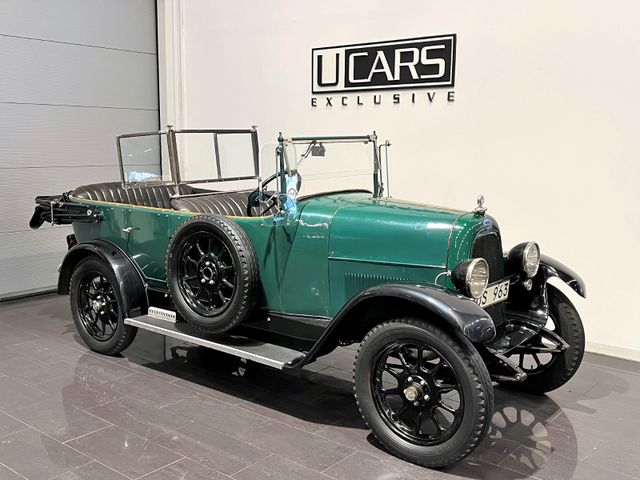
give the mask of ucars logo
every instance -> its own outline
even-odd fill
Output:
[[[454,86],[456,34],[390,41],[319,48],[312,49],[312,90],[313,94],[371,90]]]

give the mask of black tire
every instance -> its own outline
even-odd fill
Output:
[[[89,256],[78,263],[72,274],[70,282],[70,302],[73,319],[79,335],[90,349],[101,354],[110,355],[118,354],[129,346],[136,336],[137,328],[124,324],[123,299],[116,278],[110,266],[101,259],[95,256]]]
[[[249,316],[255,304],[259,283],[258,262],[251,242],[241,227],[231,220],[224,217],[212,215],[194,216],[182,224],[176,231],[169,244],[166,261],[167,281],[170,295],[181,318],[198,330],[208,333],[217,333],[232,329]]]
[[[527,378],[521,382],[499,382],[503,387],[534,394],[542,394],[557,389],[569,381],[577,371],[582,361],[585,347],[585,338],[583,324],[577,311],[569,299],[555,287],[548,285],[548,294],[550,319],[547,328],[553,327],[553,331],[563,339],[570,346],[566,351],[550,355],[549,363],[544,363],[545,359],[540,359],[543,363],[542,368],[537,368],[532,372],[528,372],[525,365],[524,371],[527,372]],[[514,359],[515,363],[519,363],[519,359]]]
[[[488,371],[479,353],[467,339],[421,320],[410,318],[402,318],[378,325],[367,334],[361,344],[356,357],[354,372],[354,392],[359,409],[365,422],[382,445],[399,458],[427,467],[441,467],[457,462],[471,453],[485,436],[491,423],[494,399],[493,388]],[[401,367],[391,367],[398,376],[393,375],[392,383],[397,383],[400,394],[384,394],[397,388],[383,390],[384,378],[378,374],[380,363],[397,358],[388,353],[402,344],[416,346],[415,365],[408,369]],[[443,391],[454,392],[450,387],[456,382],[458,405],[447,428],[441,432],[443,420],[439,405],[444,405]],[[406,385],[413,385],[419,381],[423,386],[415,401],[408,401]],[[395,414],[386,401],[386,397],[396,395],[399,408]],[[425,424],[425,412],[436,431],[434,435],[427,432],[429,425]],[[408,427],[413,421],[418,425],[412,434]],[[406,420],[408,414],[415,415],[414,420]],[[410,377],[406,377],[407,372],[417,372],[418,378],[412,373]],[[384,372],[392,364],[384,363]],[[434,356],[439,356],[439,360],[428,360]],[[412,351],[409,347],[401,357]],[[444,382],[435,376],[444,376]]]

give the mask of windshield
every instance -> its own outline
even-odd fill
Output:
[[[255,129],[237,130],[198,130],[194,129],[176,130],[170,128],[166,131],[141,133],[120,135],[117,139],[118,152],[123,186],[128,186],[159,184],[180,185],[189,184],[217,184],[223,182],[235,183],[254,180],[250,185],[254,187],[259,174],[257,143],[257,133]]]
[[[281,138],[280,147],[283,155],[277,157],[281,164],[276,167],[285,172],[277,187],[280,192],[286,192],[287,196],[298,195],[296,198],[343,190],[368,190],[378,197],[382,192],[382,185],[380,176],[376,135],[340,137],[305,137]],[[295,186],[300,188],[295,192]]]

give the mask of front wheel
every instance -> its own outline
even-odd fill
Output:
[[[570,300],[561,292],[553,286],[548,286],[549,316],[545,329],[547,334],[542,333],[537,335],[524,345],[517,348],[508,357],[521,368],[528,375],[523,382],[501,382],[502,385],[508,388],[536,394],[542,394],[558,388],[570,380],[579,368],[584,354],[585,344],[584,330],[580,316]],[[561,349],[562,345],[556,340],[559,336],[567,345],[567,349]]]
[[[471,453],[484,437],[490,425],[493,412],[493,387],[486,367],[478,352],[468,340],[429,323],[416,319],[399,319],[375,326],[365,337],[357,354],[354,373],[354,388],[357,404],[365,421],[379,441],[392,453],[401,458],[426,467],[440,467],[455,463]]]

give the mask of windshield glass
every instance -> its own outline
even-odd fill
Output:
[[[199,184],[206,188],[208,184],[216,184],[216,190],[223,183],[228,182],[236,187],[243,182],[257,179],[259,172],[257,148],[257,136],[255,130],[171,130],[164,132],[126,134],[118,137],[118,151],[121,168],[121,178],[124,186],[159,184]]]
[[[298,197],[313,195],[334,191],[359,189],[373,191],[374,153],[375,143],[366,137],[362,137],[358,140],[349,141],[319,137],[315,139],[290,139],[284,142],[286,170],[291,174],[297,174],[301,177],[300,188]]]

